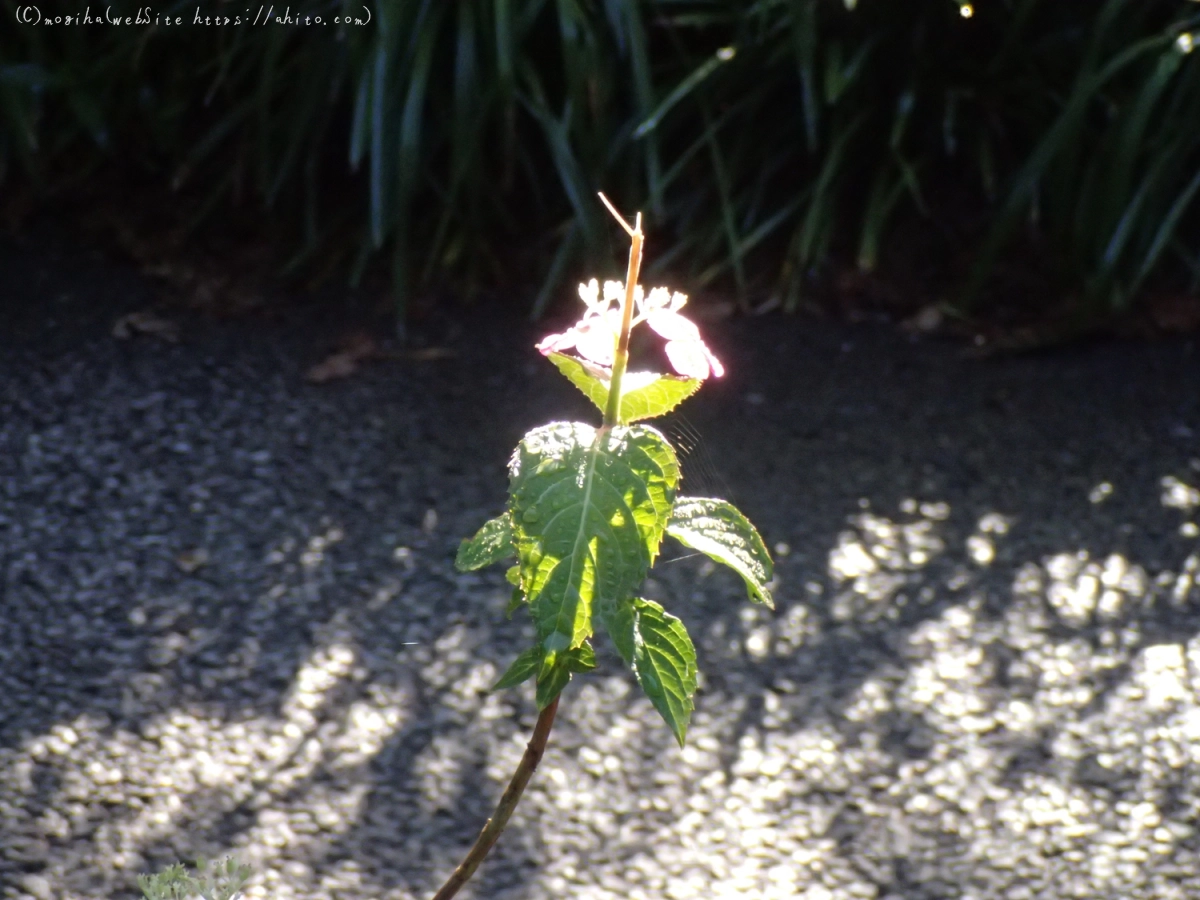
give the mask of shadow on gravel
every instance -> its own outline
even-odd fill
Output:
[[[837,406],[809,380],[804,399],[772,398],[796,418],[758,411],[773,404],[769,392],[746,393],[743,407],[720,411],[724,434],[761,434],[773,454],[739,454],[743,499],[765,478],[773,495],[742,501],[749,514],[779,540],[781,609],[773,616],[749,608],[716,612],[707,634],[710,703],[739,709],[725,723],[718,758],[736,797],[757,781],[766,799],[806,797],[829,813],[819,832],[836,839],[818,857],[852,863],[842,884],[881,895],[938,896],[986,881],[985,897],[1028,882],[1015,860],[1061,857],[1064,864],[1038,876],[1057,890],[1120,891],[1139,881],[1120,860],[1141,826],[1115,826],[1133,808],[1159,824],[1157,853],[1185,859],[1195,851],[1189,823],[1196,803],[1177,798],[1194,790],[1187,747],[1198,736],[1197,687],[1196,528],[1190,521],[1200,497],[1182,478],[1194,479],[1200,460],[1188,458],[1197,401],[1171,389],[1197,370],[1190,343],[1167,347],[1111,347],[1047,358],[949,366],[970,376],[950,386],[924,383],[919,391],[860,370],[838,372]],[[701,597],[688,584],[713,570],[702,563],[659,589],[672,608]],[[896,362],[894,349],[862,347],[875,366],[911,373],[918,362]],[[1103,876],[1089,875],[1092,836],[1100,837]],[[872,402],[844,402],[862,377],[888,384],[862,386]],[[736,593],[733,581],[716,572],[714,595]],[[787,832],[777,808],[767,832]],[[1079,383],[1081,393],[1064,393],[1055,379]],[[991,863],[1002,873],[983,880],[978,869]],[[809,473],[809,478],[779,479],[784,471]],[[759,688],[761,701],[736,704]],[[809,442],[835,443],[837,454]]]
[[[1098,346],[1033,357],[978,362],[951,345],[909,343],[889,330],[754,319],[717,326],[713,341],[731,373],[689,404],[679,437],[701,444],[684,493],[724,482],[778,555],[777,611],[749,607],[737,578],[681,551],[658,564],[645,591],[684,619],[697,642],[704,679],[687,748],[681,751],[602,645],[600,671],[569,686],[547,757],[511,828],[481,873],[476,896],[520,900],[556,897],[1172,897],[1200,891],[1200,712],[1196,452],[1198,362],[1188,341]],[[456,545],[504,503],[504,463],[524,429],[558,416],[588,416],[584,402],[532,353],[533,333],[507,322],[430,324],[426,338],[452,358],[379,362],[348,381],[313,387],[302,379],[341,324],[314,319],[219,324],[180,314],[181,342],[112,339],[112,320],[153,298],[143,281],[118,267],[9,246],[0,251],[0,295],[46,297],[0,329],[0,883],[37,898],[129,896],[136,872],[184,858],[233,852],[257,872],[251,897],[417,898],[432,892],[476,835],[521,753],[536,711],[525,691],[486,691],[528,639],[527,624],[503,619],[508,590],[502,572],[455,573]]]

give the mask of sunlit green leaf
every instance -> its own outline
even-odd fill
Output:
[[[573,674],[583,674],[596,668],[595,651],[588,642],[579,647],[561,652],[547,651],[540,645],[527,650],[518,656],[493,687],[493,692],[514,687],[533,677],[537,677],[537,700],[539,708],[543,708],[558,695],[568,682]]]
[[[660,416],[670,411],[699,390],[702,380],[687,377],[644,372],[634,372],[624,375],[619,418],[624,423]]]
[[[520,608],[525,601],[525,597],[519,586],[513,588],[505,613],[506,617],[510,619],[516,610]],[[516,570],[520,567],[512,567]]]
[[[585,643],[581,646],[571,651],[564,652],[565,663],[569,671],[576,674],[583,674],[596,668],[595,651],[589,643]]]
[[[679,498],[675,505],[667,530],[668,534],[686,546],[705,554],[715,561],[734,569],[745,581],[750,598],[773,608],[773,600],[768,588],[773,572],[773,565],[768,552],[758,532],[740,511],[725,500],[702,498]]]
[[[566,378],[588,397],[601,412],[605,411],[609,391],[607,377],[598,367],[563,353],[551,352],[547,356]]]
[[[605,626],[622,656],[630,666],[643,690],[667,723],[682,747],[693,708],[693,698],[697,681],[696,655],[694,646],[681,620],[669,614],[657,603],[640,598],[633,598],[616,605],[610,614],[604,617]]]
[[[537,674],[536,702],[539,709],[543,709],[555,699],[570,680],[573,674],[581,674],[593,670],[596,666],[594,650],[588,642],[584,642],[581,646],[562,651],[549,651],[539,647],[535,649],[541,656]]]
[[[521,569],[522,588],[531,605],[540,643],[550,652],[579,647],[592,632],[591,615],[596,604],[614,603],[635,591],[656,556],[672,507],[680,473],[673,449],[657,431],[646,426],[619,426],[603,432],[581,423],[555,423],[529,432],[520,444],[510,464],[512,521]]]
[[[493,685],[492,690],[497,691],[513,687],[536,675],[541,667],[543,654],[539,647],[535,647],[520,654],[498,681]]]
[[[650,372],[626,372],[622,382],[622,395],[618,418],[622,424],[660,416],[670,411],[699,390],[702,380]],[[565,354],[549,353],[549,358],[562,373],[594,403],[601,412],[605,412],[610,388],[608,371],[587,362]]]
[[[547,653],[541,671],[538,676],[535,698],[536,703],[539,709],[544,709],[557,698],[572,676],[567,660],[554,653]]]
[[[510,558],[516,554],[512,539],[512,527],[510,517],[506,514],[487,521],[470,540],[463,541],[459,548],[455,562],[456,568],[461,571],[472,571]]]

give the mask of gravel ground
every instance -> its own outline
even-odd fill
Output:
[[[889,329],[769,318],[714,325],[712,341],[732,371],[686,407],[720,476],[778,554],[777,612],[750,608],[735,577],[682,555],[659,564],[646,590],[689,624],[704,673],[688,745],[682,752],[606,649],[600,670],[569,685],[547,755],[507,834],[463,896],[509,900],[631,898],[1179,898],[1200,896],[1200,627],[1196,525],[1200,477],[1200,356],[1188,341],[1096,345],[1032,357],[978,361],[953,345],[912,341]],[[184,319],[181,342],[112,339],[113,319],[152,300],[154,290],[134,272],[49,242],[0,244],[0,896],[38,899],[135,897],[134,874],[177,860],[232,853],[255,869],[250,898],[409,898],[428,897],[473,840],[519,756],[536,713],[528,687],[495,695],[485,689],[530,637],[525,621],[506,621],[503,569],[462,576],[451,565],[458,540],[503,506],[505,459],[523,431],[557,416],[588,416],[584,402],[534,352],[528,326],[483,318],[462,328],[429,326],[427,338],[455,358],[376,362],[349,380],[315,387],[302,379],[340,324],[315,312],[273,324]]]

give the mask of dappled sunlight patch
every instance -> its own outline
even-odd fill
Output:
[[[1194,783],[1200,752],[1196,750],[1200,727],[1195,661],[1200,651],[1200,639],[1193,637],[1187,644],[1171,643],[1147,646],[1130,659],[1131,676],[1117,684],[1098,709],[1082,718],[1060,718],[1048,748],[1052,756],[1048,774],[1023,773],[1018,788],[998,806],[997,815],[1010,832],[980,834],[975,847],[978,857],[1000,852],[1001,845],[1030,844],[1041,853],[1060,854],[1070,863],[1087,859],[1093,878],[1115,890],[1127,890],[1146,883],[1145,864],[1154,857],[1170,856],[1180,841],[1193,835],[1194,810],[1174,802],[1171,815],[1163,805],[1182,783]],[[1074,646],[1072,652],[1043,655],[1043,662],[1058,661],[1058,681],[1073,680],[1081,686],[1095,680],[1096,663],[1087,661],[1086,647]],[[1061,695],[1049,690],[1032,705],[1043,709]],[[1037,715],[1043,728],[1054,725],[1052,710]]]
[[[1012,870],[1014,881],[990,883],[984,894],[999,896],[1023,882],[1016,873],[1029,860],[1039,860],[1039,882],[1066,889],[1073,867],[1086,861],[1098,882],[1119,891],[1146,884],[1145,864],[1154,857],[1168,857],[1192,831],[1196,809],[1180,804],[1180,782],[1195,786],[1200,765],[1200,637],[1145,645],[1141,620],[1157,599],[1170,600],[1177,576],[1151,579],[1142,568],[1117,553],[1097,561],[1084,552],[1053,554],[1041,565],[1025,564],[1014,581],[1012,598],[999,619],[980,618],[975,601],[953,607],[916,627],[907,640],[912,666],[899,678],[866,678],[847,705],[847,720],[914,733],[902,714],[913,716],[930,732],[916,746],[924,755],[900,764],[898,782],[910,827],[924,845],[937,832],[953,833],[964,844],[963,873],[985,859],[992,871]],[[1063,627],[1089,630],[1091,636],[1056,633]],[[943,871],[960,867],[942,858]]]
[[[851,528],[842,532],[828,559],[828,575],[842,589],[833,597],[832,612],[835,619],[844,620],[856,619],[871,620],[886,616],[894,617],[909,598],[905,589],[917,584],[913,576],[946,550],[945,541],[939,533],[939,523],[949,516],[949,507],[944,504],[918,504],[914,501],[906,501],[901,510],[919,514],[919,518],[904,524],[870,512],[854,516],[850,520]],[[932,596],[927,592],[916,599],[928,601]]]
[[[545,864],[534,890],[594,898],[767,898],[872,896],[873,884],[840,855],[835,831],[843,803],[837,798],[873,769],[873,751],[845,738],[831,720],[810,723],[794,731],[751,729],[737,737],[730,729],[745,710],[745,698],[738,694],[712,696],[696,713],[697,736],[682,751],[640,744],[655,713],[640,697],[630,706],[629,684],[618,678],[582,685],[565,717],[558,745],[552,745],[543,764],[546,786],[532,788],[527,803],[537,816]],[[498,776],[522,750],[523,736],[519,734],[488,763]],[[620,859],[622,882],[610,884],[589,874]],[[768,713],[779,708],[779,697],[770,691],[763,698]],[[638,790],[648,777],[654,781],[654,791]]]
[[[771,655],[773,647],[773,628],[761,609],[754,607],[743,607],[738,612],[744,636],[742,640],[742,647],[749,658],[756,660],[763,660]]]
[[[1009,532],[1012,522],[1010,518],[996,512],[991,512],[980,518],[974,533],[967,538],[966,545],[967,554],[975,564],[981,567],[989,567],[996,559],[996,541]]]
[[[234,850],[236,857],[251,866],[255,874],[245,892],[246,900],[293,900],[307,895],[305,882],[311,885],[315,875],[314,862],[322,860],[339,836],[350,830],[357,823],[370,787],[366,782],[334,787],[316,785],[306,792],[306,808],[299,811],[263,807],[256,812],[254,824],[236,838]]]
[[[314,721],[313,712],[322,705],[328,692],[351,672],[356,661],[355,652],[344,643],[336,642],[327,647],[319,648],[313,652],[296,673],[292,687],[284,701],[282,709],[285,718],[291,724],[310,728]],[[297,733],[294,727],[290,733]]]
[[[974,612],[962,605],[947,609],[939,618],[922,623],[908,639],[908,652],[915,662],[897,691],[897,704],[900,708],[922,715],[927,722],[939,727],[951,726],[973,733],[985,732],[995,727],[994,711],[995,702],[985,687],[992,680],[992,664],[982,645],[969,639],[980,627]]]
[[[1162,478],[1160,483],[1162,490],[1160,501],[1164,507],[1188,511],[1200,506],[1200,490],[1186,483],[1174,476],[1169,475]]]
[[[1025,836],[1044,852],[1065,852],[1075,845],[1078,840],[1094,834],[1099,828],[1094,819],[1103,811],[1103,804],[1080,787],[1064,786],[1059,780],[1036,775],[1026,775],[1019,792],[1004,794],[997,804],[996,817],[1015,835]]]
[[[475,760],[476,749],[466,745],[458,733],[446,733],[433,738],[413,762],[413,769],[419,784],[418,806],[427,817],[447,810],[447,804],[459,795],[465,772]]]
[[[1161,479],[1161,502],[1164,507],[1177,510],[1190,517],[1200,505],[1200,490],[1172,475],[1168,475]],[[1200,525],[1189,519],[1179,524],[1179,534],[1186,538],[1194,539],[1200,536]],[[1192,469],[1197,468],[1197,460],[1192,460]]]
[[[1192,552],[1184,561],[1181,572],[1174,578],[1173,583],[1169,578],[1164,582],[1170,586],[1170,600],[1178,607],[1186,602],[1197,584],[1198,572],[1200,568],[1200,555]]]
[[[137,732],[113,729],[107,719],[85,716],[57,725],[13,751],[0,751],[0,803],[10,844],[23,842],[22,834],[41,834],[23,846],[24,858],[54,883],[77,884],[83,875],[73,861],[79,856],[106,859],[116,871],[137,872],[147,867],[147,854],[173,853],[184,858],[233,854],[254,867],[246,897],[299,897],[300,873],[307,879],[336,836],[354,827],[369,786],[365,766],[407,719],[410,700],[405,692],[372,683],[363,698],[340,708],[327,703],[333,691],[359,672],[355,648],[337,633],[315,648],[296,674],[278,716],[262,715],[231,721],[205,707],[176,708],[145,720]],[[239,809],[252,811],[253,820],[227,845],[206,833],[220,834],[222,821]],[[291,791],[301,792],[303,810],[276,808],[277,799]],[[81,815],[96,808],[96,800],[115,803],[102,823]],[[51,776],[57,781],[53,796],[34,802],[38,784]],[[89,761],[81,767],[71,763],[66,754]],[[13,819],[35,815],[36,819],[24,825]],[[100,881],[114,876],[97,871],[93,877]]]
[[[1046,599],[1061,621],[1072,627],[1082,627],[1094,621],[1115,621],[1123,616],[1131,604],[1137,606],[1143,604],[1148,596],[1149,580],[1143,567],[1130,563],[1122,554],[1112,554],[1102,561],[1092,559],[1087,551],[1060,553],[1046,559],[1043,569],[1045,580],[1050,581],[1045,587]],[[1037,573],[1029,573],[1027,577],[1042,580]]]
[[[719,689],[701,692],[696,716],[717,716],[704,729],[721,740],[687,747],[667,774],[661,761],[613,745],[593,761],[597,779],[653,780],[663,797],[645,801],[657,827],[634,831],[618,811],[604,853],[588,854],[585,837],[567,841],[574,862],[565,869],[550,865],[541,884],[549,892],[587,886],[587,897],[617,897],[587,875],[589,861],[632,858],[631,896],[844,897],[900,891],[898,871],[907,884],[950,878],[973,887],[977,896],[1068,896],[1099,884],[1118,895],[1186,896],[1166,873],[1187,864],[1194,844],[1200,782],[1200,641],[1187,623],[1200,575],[1200,552],[1185,556],[1171,571],[1150,569],[1129,550],[1060,549],[1033,560],[1014,559],[1009,538],[1023,523],[1003,511],[985,511],[962,531],[952,530],[948,506],[906,501],[892,518],[865,508],[851,519],[827,559],[827,582],[790,575],[775,615],[750,607],[720,617],[708,627],[707,646],[766,675],[771,686],[739,714],[724,708],[749,682],[739,671],[720,672]],[[836,668],[884,627],[896,658],[878,660],[844,696],[835,689],[853,679]],[[563,786],[590,814],[601,785],[578,789],[578,771],[559,764]],[[914,599],[925,607],[908,631],[883,623]],[[1160,628],[1163,615],[1185,629],[1174,642]],[[807,675],[803,684],[788,681],[793,666]],[[602,768],[605,757],[617,757],[611,774]],[[1096,852],[1096,878],[1084,877]],[[604,719],[603,704],[587,713]]]

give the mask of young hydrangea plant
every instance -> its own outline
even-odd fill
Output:
[[[580,285],[580,295],[587,308],[581,320],[566,332],[548,336],[536,347],[604,414],[600,428],[582,422],[555,422],[527,432],[510,460],[509,508],[461,545],[455,565],[465,572],[516,558],[507,575],[514,589],[508,613],[527,606],[536,628],[535,643],[512,663],[493,689],[509,688],[533,678],[540,713],[527,749],[494,813],[465,859],[433,900],[449,900],[470,877],[502,832],[545,749],[561,692],[573,676],[596,668],[592,642],[597,620],[681,745],[685,741],[697,680],[696,650],[681,620],[637,593],[666,535],[734,570],[743,577],[751,600],[771,606],[772,561],[757,530],[733,505],[720,499],[679,496],[680,470],[675,451],[661,432],[642,422],[667,413],[698,390],[708,376],[721,377],[725,369],[702,340],[697,326],[679,313],[687,297],[658,287],[646,295],[637,283],[644,245],[640,213],[632,229],[601,194],[601,199],[626,230],[632,242],[626,281]],[[665,352],[676,374],[628,371],[630,329],[643,322],[666,341]]]

